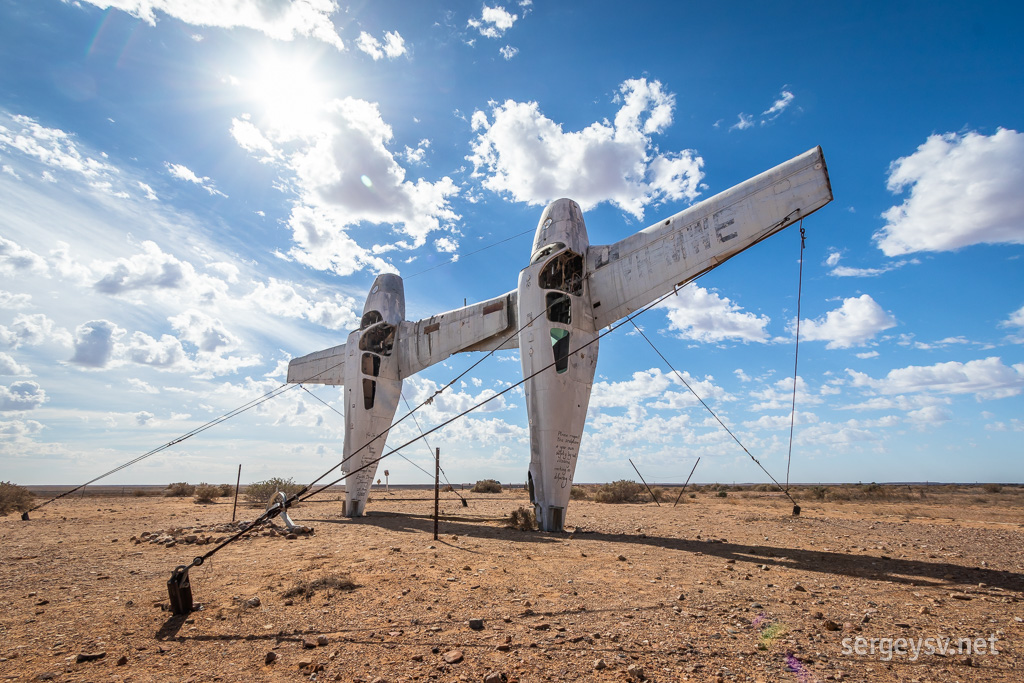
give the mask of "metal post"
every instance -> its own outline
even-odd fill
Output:
[[[238,469],[238,473],[236,481],[236,486],[235,490],[233,507],[232,516],[232,523],[234,523],[236,515],[237,501],[240,483],[240,476],[242,465],[240,464]]]
[[[658,506],[660,507],[660,503],[654,493],[647,484],[631,459],[629,459],[630,464],[631,464],[645,486]]]
[[[696,468],[696,467],[700,460],[699,456],[691,471],[679,494],[673,506],[674,508],[678,503]]]
[[[433,536],[435,541],[438,540],[439,512],[439,487],[440,465],[440,448],[435,448],[435,489],[434,522],[434,532]]]

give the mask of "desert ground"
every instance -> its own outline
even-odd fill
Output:
[[[778,493],[730,489],[725,496],[706,487],[673,507],[674,490],[663,503],[611,504],[575,499],[568,508],[565,534],[507,528],[508,514],[527,503],[522,490],[492,494],[442,493],[439,539],[433,540],[433,492],[421,490],[374,491],[366,518],[346,519],[336,495],[292,509],[292,519],[314,531],[288,538],[281,525],[232,543],[190,574],[197,611],[178,617],[168,611],[167,581],[173,569],[214,547],[203,540],[224,536],[233,511],[230,498],[201,506],[189,498],[78,495],[57,501],[22,521],[17,513],[0,519],[0,679],[22,681],[492,681],[1024,681],[1024,490],[1007,486],[997,493],[973,487],[888,490],[870,497],[802,493],[800,517]],[[239,506],[238,519],[253,519],[261,510]]]

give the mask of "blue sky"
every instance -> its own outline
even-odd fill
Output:
[[[793,481],[1023,481],[1024,428],[1024,49],[1018,35],[1024,12],[1013,3],[632,3],[596,2],[390,2],[161,0],[0,1],[0,478],[26,484],[83,482],[281,385],[287,359],[344,342],[377,272],[393,271],[406,278],[407,318],[419,318],[511,291],[528,259],[533,230],[545,203],[565,195],[581,203],[592,244],[609,244],[819,144],[829,165],[835,201],[807,220]],[[710,273],[637,322],[774,477],[785,479],[793,377],[799,233],[792,227]],[[576,481],[634,478],[630,456],[650,481],[683,481],[698,456],[697,482],[763,482],[765,477],[636,333],[624,328],[604,337]],[[340,460],[342,419],[299,388],[106,480],[112,484],[232,480],[239,463],[246,482],[284,475],[306,483]],[[452,481],[524,480],[529,457],[523,396],[515,390],[430,437]],[[518,355],[508,351],[489,360],[416,416],[424,430],[521,379]],[[414,406],[478,358],[460,355],[405,382],[405,396]],[[428,482],[428,448],[418,443],[386,462],[393,482]],[[392,446],[417,434],[408,419],[392,431]],[[338,388],[309,387],[341,411]]]

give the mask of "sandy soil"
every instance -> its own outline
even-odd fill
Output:
[[[788,503],[770,494],[730,494],[726,499],[703,492],[674,508],[670,504],[609,505],[574,500],[566,520],[571,534],[524,532],[503,527],[502,519],[525,502],[522,492],[470,494],[469,508],[445,494],[439,540],[433,540],[432,501],[426,491],[375,493],[368,516],[358,521],[342,518],[340,502],[307,503],[292,511],[296,523],[312,526],[311,537],[253,536],[229,546],[191,573],[197,610],[182,618],[166,611],[171,570],[212,547],[185,542],[223,535],[231,504],[195,505],[189,498],[64,498],[22,522],[17,515],[0,518],[0,679],[57,681],[1024,681],[1024,507],[997,496],[894,503],[804,502],[804,513],[795,519]],[[298,592],[318,579],[351,580],[356,588]],[[894,654],[883,639],[922,640],[923,650]],[[985,653],[956,653],[958,637],[985,640]],[[139,537],[179,529],[174,546]],[[240,519],[259,512],[240,507]]]

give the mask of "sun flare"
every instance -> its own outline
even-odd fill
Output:
[[[307,129],[319,120],[329,97],[325,79],[318,72],[316,58],[271,52],[255,58],[253,66],[244,82],[247,97],[257,105],[258,111],[254,113],[269,125],[284,131]]]

